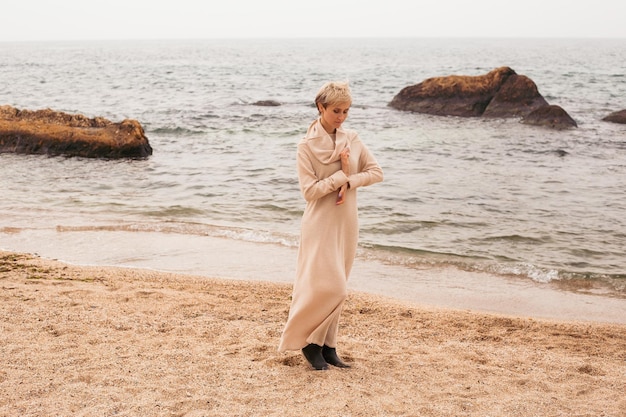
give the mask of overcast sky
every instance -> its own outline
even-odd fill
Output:
[[[164,2],[157,0],[6,0],[0,8],[0,41],[139,39],[173,39],[291,37],[573,37],[601,37],[626,38],[626,0],[575,1],[571,0],[530,0],[514,2],[499,0],[309,0],[177,0]]]

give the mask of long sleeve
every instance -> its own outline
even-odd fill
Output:
[[[363,186],[368,186],[383,181],[383,171],[375,158],[366,146],[361,142],[362,151],[359,157],[358,168],[357,172],[349,176],[348,180],[350,184],[350,188],[352,189]]]
[[[297,151],[297,169],[300,187],[302,194],[306,201],[311,201],[316,200],[330,193],[335,191],[348,182],[348,177],[341,169],[340,163],[336,162],[333,164],[337,165],[337,171],[325,178],[319,178],[315,171],[311,158],[305,147],[300,145]]]

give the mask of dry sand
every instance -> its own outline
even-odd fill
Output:
[[[626,416],[626,325],[562,322],[460,311],[427,308],[361,293],[351,293],[341,320],[339,352],[354,367],[346,370],[312,371],[298,352],[276,353],[278,340],[289,310],[290,284],[218,280],[142,270],[71,266],[30,255],[0,252],[0,416],[485,416]]]

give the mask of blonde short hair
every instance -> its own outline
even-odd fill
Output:
[[[320,103],[324,109],[329,105],[347,103],[351,104],[352,100],[351,91],[348,82],[341,82],[333,81],[326,83],[321,87],[316,96],[315,101],[316,108],[319,110]]]

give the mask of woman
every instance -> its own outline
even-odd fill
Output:
[[[310,125],[306,134],[297,146],[297,169],[301,192],[306,201],[306,206],[303,216],[296,274],[289,316],[279,344],[279,351],[300,350],[315,370],[326,370],[331,365],[344,368],[350,366],[339,358],[336,352],[338,323],[343,305],[347,295],[347,282],[356,253],[358,236],[357,201],[357,188],[383,181],[383,171],[355,131],[341,128],[347,117],[352,101],[348,83],[330,82],[323,85],[314,100],[320,116]]]

